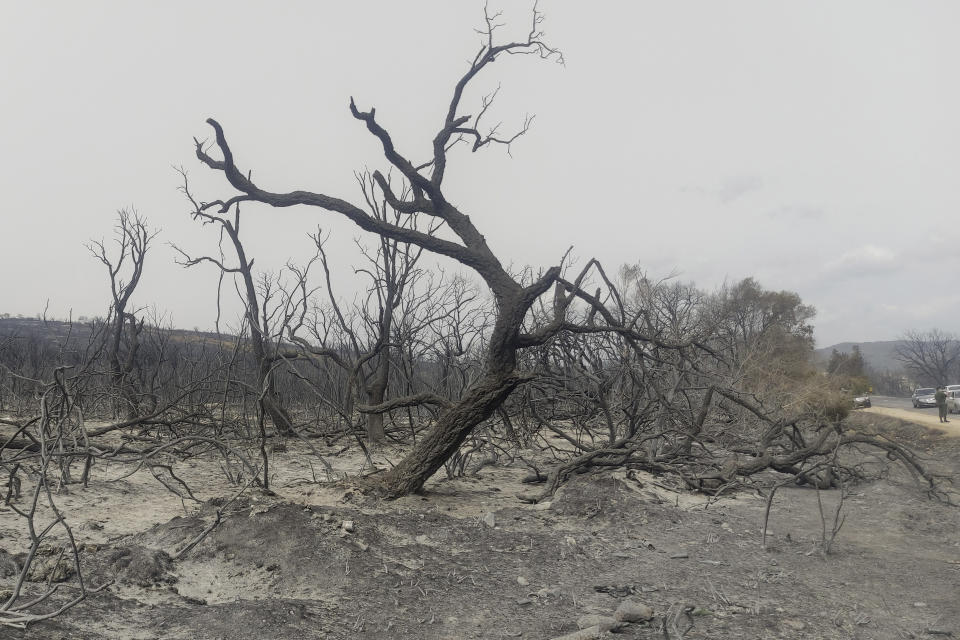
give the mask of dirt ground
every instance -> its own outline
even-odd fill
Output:
[[[946,434],[960,437],[960,416],[950,415],[948,423],[940,423],[936,407],[928,412],[921,413],[902,409],[879,407],[872,407],[872,408],[860,410],[866,413],[877,415],[882,415],[897,418],[897,419],[922,425],[935,429],[944,431]]]
[[[343,484],[316,484],[307,452],[291,444],[289,451],[273,454],[275,496],[251,492],[229,505],[224,521],[180,561],[169,559],[212,522],[217,508],[234,492],[215,458],[175,464],[174,471],[193,488],[200,502],[181,502],[145,470],[119,481],[121,466],[100,465],[88,489],[74,488],[57,498],[83,547],[85,577],[89,584],[115,583],[57,618],[24,631],[0,627],[0,638],[45,639],[121,639],[553,638],[577,631],[577,619],[587,614],[610,615],[624,599],[652,606],[654,618],[622,627],[614,638],[960,638],[960,509],[932,500],[903,469],[891,466],[884,479],[850,487],[841,512],[846,519],[828,554],[822,554],[822,526],[816,490],[787,485],[775,493],[765,547],[761,540],[766,500],[751,489],[713,500],[673,488],[672,480],[625,471],[577,476],[548,503],[526,505],[516,497],[531,490],[519,481],[529,471],[522,466],[484,466],[475,477],[432,480],[425,494],[388,502],[373,501]],[[873,413],[857,412],[851,419],[863,428],[883,431],[915,447],[935,470],[960,482],[960,438]],[[26,548],[18,517],[0,507],[0,547],[13,554]],[[354,471],[361,461],[352,453],[334,456],[328,458],[338,471]],[[832,519],[839,491],[819,492],[828,521]],[[377,453],[380,465],[400,454],[394,449]],[[865,456],[863,462],[877,470],[890,462]],[[10,576],[0,579],[0,591],[9,586]]]

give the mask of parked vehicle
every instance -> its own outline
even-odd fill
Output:
[[[858,396],[853,398],[853,408],[869,408],[872,406],[870,397],[866,395]]]
[[[917,388],[912,395],[912,400],[914,408],[927,407],[935,407],[936,403],[934,395],[937,389],[932,388]]]
[[[947,392],[947,407],[949,413],[960,413],[960,386],[956,385],[950,385],[953,386],[957,386],[957,389]]]

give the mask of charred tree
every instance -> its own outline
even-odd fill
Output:
[[[181,190],[193,206],[193,218],[206,223],[217,223],[229,239],[237,260],[237,267],[227,266],[224,260],[208,256],[192,257],[180,249],[175,247],[184,258],[183,266],[190,267],[206,261],[218,266],[222,274],[233,274],[239,276],[245,309],[244,316],[250,348],[256,364],[256,392],[263,411],[281,435],[293,435],[293,422],[277,391],[275,373],[277,361],[282,358],[268,336],[268,319],[263,311],[267,308],[261,305],[253,270],[254,259],[248,259],[240,234],[240,216],[239,203],[234,203],[232,219],[226,215],[214,215],[207,212],[208,205],[202,205],[194,199],[189,190],[189,184],[186,172],[181,170],[184,183]],[[219,214],[229,214],[231,207],[227,206]]]
[[[116,396],[114,404],[115,417],[124,416],[131,418],[138,416],[140,401],[134,373],[144,321],[137,318],[136,311],[130,309],[130,300],[141,280],[146,256],[156,232],[151,232],[145,220],[136,211],[120,210],[115,228],[116,255],[111,255],[104,241],[93,241],[86,246],[95,258],[102,262],[108,271],[112,299],[107,318],[105,354],[113,389]]]
[[[198,215],[212,209],[225,213],[241,201],[257,201],[276,207],[304,205],[343,215],[365,230],[384,238],[411,244],[454,260],[476,272],[491,291],[498,310],[487,348],[482,374],[461,399],[441,415],[433,429],[413,447],[409,454],[381,479],[387,495],[400,495],[418,490],[460,446],[472,429],[490,416],[519,384],[530,379],[530,374],[517,371],[517,351],[522,347],[521,329],[526,314],[537,298],[551,288],[561,269],[554,266],[530,284],[521,284],[504,268],[471,218],[454,205],[444,192],[443,185],[450,150],[464,142],[474,151],[495,144],[508,145],[529,130],[530,119],[513,135],[501,138],[496,127],[484,131],[482,121],[494,97],[486,97],[476,117],[459,113],[465,89],[480,74],[500,58],[514,54],[532,54],[544,59],[562,60],[561,53],[544,42],[540,28],[543,16],[534,8],[531,27],[525,38],[501,44],[496,44],[497,16],[486,14],[483,43],[464,74],[457,81],[443,121],[432,142],[432,156],[424,162],[414,162],[397,148],[389,132],[377,121],[375,108],[363,112],[351,98],[350,113],[380,142],[386,160],[409,186],[409,197],[396,193],[383,173],[376,171],[372,175],[380,194],[393,209],[406,215],[423,215],[443,223],[457,239],[447,240],[373,216],[356,204],[320,193],[301,190],[279,194],[259,187],[236,164],[222,127],[215,119],[209,119],[222,160],[211,156],[201,141],[196,141],[196,154],[202,163],[222,173],[240,195],[199,206]]]

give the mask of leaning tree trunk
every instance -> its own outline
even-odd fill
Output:
[[[397,497],[420,491],[429,478],[440,469],[447,460],[454,455],[474,428],[487,419],[500,407],[517,386],[531,379],[531,374],[517,372],[517,338],[524,313],[529,306],[526,302],[508,306],[505,298],[500,296],[500,311],[491,337],[483,376],[471,385],[457,403],[443,413],[435,424],[428,432],[398,464],[381,477],[380,481],[388,497]]]
[[[434,426],[399,463],[383,476],[380,481],[388,497],[397,497],[420,491],[427,482],[459,448],[471,431],[479,424],[490,417],[516,387],[530,378],[527,374],[489,372],[472,385],[458,403],[442,415]]]

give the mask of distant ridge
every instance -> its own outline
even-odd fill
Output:
[[[92,319],[74,320],[72,324],[61,320],[44,320],[36,318],[16,317],[0,317],[0,335],[7,336],[13,335],[28,336],[33,335],[42,336],[48,339],[65,339],[68,335],[77,340],[89,338]],[[228,333],[218,335],[214,332],[194,330],[174,329],[163,327],[162,331],[167,334],[184,339],[196,340],[203,339],[212,341],[219,340],[233,340],[234,336]]]
[[[879,371],[894,371],[902,369],[904,365],[896,357],[896,347],[905,344],[904,341],[894,340],[892,341],[858,342],[844,342],[815,350],[815,357],[817,365],[825,368],[834,349],[840,352],[850,352],[855,345],[859,346],[865,361],[870,368]]]

